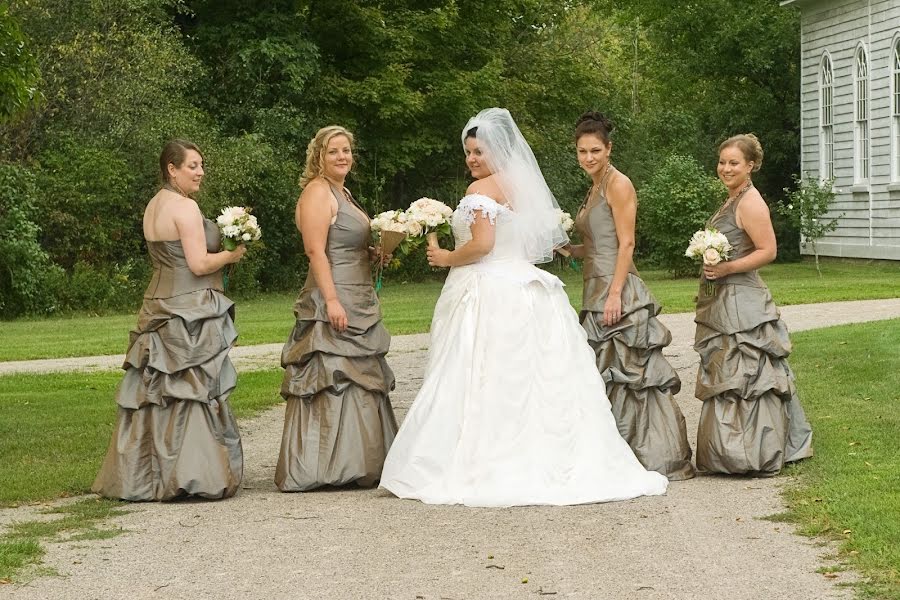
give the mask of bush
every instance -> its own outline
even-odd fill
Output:
[[[65,285],[58,295],[61,307],[67,310],[100,313],[107,311],[136,310],[141,304],[143,293],[149,281],[150,275],[149,262],[142,257],[129,259],[122,263],[106,266],[98,266],[83,262],[77,262],[72,271],[66,278]]]
[[[693,233],[704,227],[707,220],[726,196],[724,185],[715,177],[706,174],[700,164],[693,158],[673,154],[665,160],[660,168],[639,191],[638,226],[639,245],[650,262],[669,271],[676,277],[697,273],[698,266],[683,254]]]
[[[252,292],[258,283],[258,289],[271,290],[297,289],[298,274],[305,271],[302,249],[294,221],[294,206],[299,193],[297,182],[300,165],[298,159],[288,159],[278,155],[260,135],[245,135],[240,137],[229,138],[204,150],[207,175],[200,198],[200,205],[207,217],[214,218],[223,207],[237,205],[249,207],[258,220],[262,231],[262,241],[250,251],[255,255],[242,260],[234,274],[234,290],[243,294]]]
[[[64,136],[39,156],[40,166],[39,193],[37,205],[42,216],[42,245],[56,263],[70,270],[77,261],[95,265],[116,263],[124,256],[142,256],[141,216],[144,203],[149,200],[134,190],[134,175],[122,155],[116,151],[99,145]]]
[[[63,275],[62,270],[53,264],[38,242],[39,228],[36,223],[37,213],[35,206],[36,188],[33,174],[22,167],[11,165],[0,165],[0,317],[10,318],[27,313],[48,313],[57,309],[56,297]]]

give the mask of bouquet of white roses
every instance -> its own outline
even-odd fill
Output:
[[[259,240],[261,236],[261,229],[258,224],[256,217],[250,214],[250,209],[242,207],[227,207],[222,210],[216,221],[222,236],[223,247],[227,250],[233,250],[241,244]]]
[[[450,218],[454,211],[442,202],[429,198],[420,198],[411,204],[406,213],[409,236],[417,237],[425,235],[429,246],[438,246],[438,233],[449,235],[450,231]]]
[[[692,237],[684,256],[697,260],[701,260],[706,265],[715,265],[728,260],[733,249],[726,236],[714,228],[697,231]],[[714,281],[706,280],[706,295],[712,295],[714,291]]]
[[[389,210],[378,214],[371,220],[370,226],[377,245],[380,249],[382,255],[391,254],[400,244],[406,240],[409,235],[408,218],[405,211],[393,210]]]
[[[568,234],[574,228],[574,221],[569,213],[559,208],[556,209],[561,228]],[[555,250],[564,257],[569,257],[571,252],[561,247]]]
[[[574,226],[574,221],[569,213],[557,208],[557,212],[560,222],[562,229],[567,233],[571,232]]]

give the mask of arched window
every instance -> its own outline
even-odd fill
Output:
[[[891,165],[892,181],[900,181],[900,34],[895,36],[892,49],[891,58],[892,71],[891,84],[891,132],[892,144]]]
[[[867,55],[864,47],[860,46],[856,52],[854,64],[854,119],[855,125],[854,148],[854,178],[857,183],[868,183],[870,166],[869,143],[869,95],[868,62]]]
[[[824,180],[834,179],[834,143],[833,120],[833,75],[832,62],[827,52],[822,58],[820,71],[819,86],[819,93],[820,109],[819,113],[820,123],[819,132],[820,178]]]

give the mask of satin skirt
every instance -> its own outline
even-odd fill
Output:
[[[697,324],[694,347],[700,356],[695,394],[703,403],[698,431],[697,452],[697,467],[700,472],[760,475],[775,475],[786,463],[812,456],[812,431],[800,403],[792,371],[787,360],[791,347],[788,331],[767,288],[725,283],[716,285],[714,295],[706,295],[703,284],[699,293],[695,320]]]
[[[671,332],[656,318],[661,309],[642,280],[634,274],[628,274],[622,292],[622,319],[613,326],[603,326],[603,313],[612,276],[592,277],[585,280],[582,309],[580,319],[595,355],[595,363],[606,384],[606,391],[621,435],[628,442],[638,459],[647,469],[659,472],[672,480],[685,480],[695,476],[684,416],[674,398],[681,388],[681,380],[663,355],[663,348],[671,344]]]
[[[496,260],[451,269],[437,304],[432,323],[429,356],[423,384],[404,421],[385,462],[381,486],[400,497],[436,504],[462,504],[470,506],[562,505],[611,501],[665,493],[667,478],[643,468],[618,431],[592,351],[559,279],[522,260]]]
[[[227,399],[236,385],[236,371],[227,355],[237,336],[233,321],[233,303],[216,290],[204,289],[165,299],[153,298],[145,299],[136,328],[132,333],[124,364],[125,374],[116,392],[118,409],[115,427],[104,461],[91,489],[102,496],[133,501],[164,501],[186,496],[220,499],[234,495],[242,479],[243,459],[240,435]]]
[[[348,316],[348,329],[341,333],[336,332],[328,321],[321,292],[316,288],[307,288],[302,291],[295,306],[296,323],[282,351],[282,365],[285,370],[281,392],[287,403],[281,446],[276,467],[275,482],[279,489],[287,492],[306,491],[327,485],[338,486],[352,483],[367,487],[374,486],[379,479],[386,454],[397,432],[397,423],[388,397],[395,384],[394,376],[385,359],[390,345],[390,336],[382,323],[379,305],[371,284],[352,285],[337,284],[339,298]]]

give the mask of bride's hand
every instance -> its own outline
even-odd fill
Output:
[[[433,267],[451,267],[450,259],[451,251],[445,249],[429,246],[426,251],[428,264]]]

